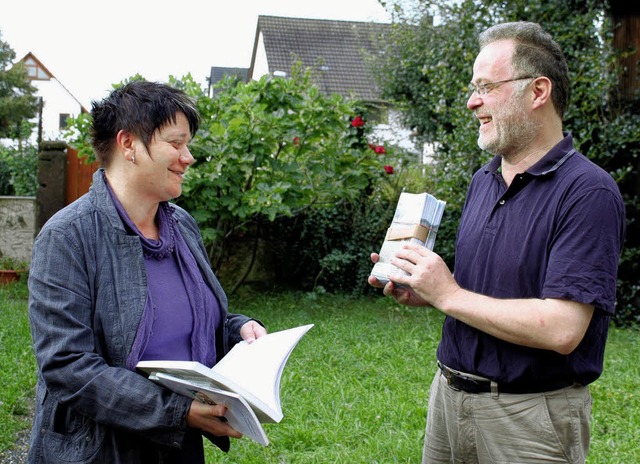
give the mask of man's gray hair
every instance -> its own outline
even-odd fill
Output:
[[[570,95],[570,86],[567,63],[561,48],[548,32],[543,29],[538,23],[519,21],[495,25],[480,33],[478,38],[481,49],[493,42],[500,40],[512,40],[516,42],[516,46],[511,62],[513,70],[518,76],[546,76],[552,83],[552,100],[557,113],[562,118],[568,107]]]

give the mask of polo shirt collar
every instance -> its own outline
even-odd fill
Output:
[[[571,134],[567,132],[563,132],[564,138],[555,146],[541,159],[526,171],[534,176],[545,175],[555,171],[571,156],[576,152],[573,146],[573,139]],[[501,156],[495,156],[489,163],[485,165],[484,172],[487,173],[497,173],[501,165]]]

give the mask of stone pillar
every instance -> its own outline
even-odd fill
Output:
[[[36,196],[37,217],[36,222],[36,234],[38,233],[47,220],[66,205],[66,201],[67,143],[60,141],[45,141],[40,146],[40,150],[38,158],[38,168],[37,179],[39,184]]]
[[[33,245],[36,215],[35,212],[35,197],[2,196],[0,199],[0,258],[7,257],[13,258],[21,262],[29,262],[31,259],[31,253]]]

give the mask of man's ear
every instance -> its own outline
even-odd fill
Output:
[[[533,108],[538,108],[543,106],[551,101],[552,91],[553,85],[551,80],[544,76],[536,78],[532,84],[533,94],[534,92],[533,104]]]

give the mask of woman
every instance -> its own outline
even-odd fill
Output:
[[[95,173],[91,191],[53,216],[38,235],[34,245],[29,281],[30,297],[29,310],[35,353],[38,365],[37,402],[29,456],[29,463],[203,463],[202,434],[226,451],[229,447],[229,438],[242,436],[224,421],[225,407],[196,402],[156,385],[134,370],[138,361],[153,359],[195,360],[212,367],[238,340],[250,341],[267,333],[260,323],[245,316],[228,314],[226,296],[210,267],[198,227],[191,215],[168,201],[180,195],[184,174],[194,160],[187,146],[199,127],[199,115],[192,101],[182,92],[163,84],[135,81],[113,91],[105,100],[93,103],[92,144],[102,168]]]

